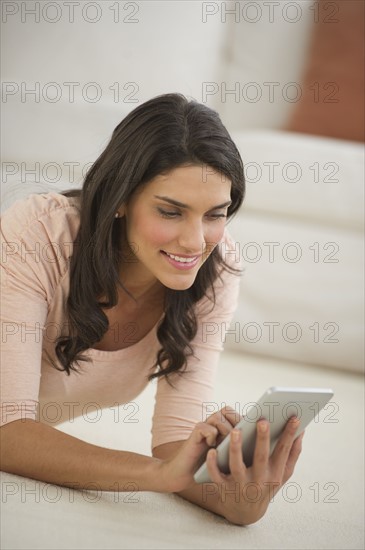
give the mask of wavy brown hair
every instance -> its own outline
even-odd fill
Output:
[[[69,374],[79,362],[89,360],[81,353],[101,340],[110,325],[102,308],[110,308],[116,305],[118,300],[118,285],[123,287],[119,277],[118,267],[122,258],[121,243],[122,220],[115,218],[115,212],[123,203],[127,203],[134,191],[157,176],[184,165],[206,165],[225,176],[231,181],[231,204],[228,210],[228,219],[238,210],[244,198],[245,184],[242,161],[238,150],[216,112],[210,108],[193,100],[188,100],[182,94],[172,93],[158,96],[140,105],[127,115],[115,129],[107,146],[87,173],[82,189],[63,192],[67,196],[80,196],[80,226],[76,241],[76,251],[71,258],[70,275],[70,290],[67,303],[69,335],[58,338],[56,345],[56,354],[63,370]],[[165,288],[164,316],[157,329],[157,335],[161,348],[157,354],[155,365],[159,369],[150,375],[148,380],[167,375],[186,369],[187,357],[193,353],[190,343],[197,332],[197,323],[193,306],[212,290],[213,308],[215,301],[213,284],[222,269],[238,271],[226,265],[217,246],[200,269],[193,284],[189,289],[181,291]],[[108,297],[105,302],[98,302],[100,296]]]

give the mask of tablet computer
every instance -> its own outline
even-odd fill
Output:
[[[247,413],[234,428],[240,429],[242,433],[242,450],[244,462],[247,467],[252,465],[255,446],[257,421],[264,418],[270,422],[270,454],[271,454],[280,435],[284,429],[287,422],[292,416],[297,416],[300,421],[295,437],[300,435],[311,421],[316,419],[317,423],[319,413],[333,396],[333,391],[329,388],[287,387],[270,387],[259,400],[248,404]],[[229,474],[229,453],[230,435],[229,433],[217,448],[217,461],[219,469],[224,473]],[[205,461],[193,476],[196,483],[211,482]]]

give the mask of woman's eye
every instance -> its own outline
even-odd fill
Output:
[[[207,217],[211,219],[216,220],[223,218],[227,218],[227,215],[223,214],[211,214],[207,216]]]
[[[174,211],[169,211],[159,208],[158,209],[158,210],[162,217],[169,218],[174,218],[180,215],[178,212]]]
[[[176,211],[171,211],[160,208],[158,208],[158,211],[161,216],[165,218],[172,219],[176,218],[181,216],[181,213]],[[219,220],[217,219],[227,218],[227,215],[220,213],[221,214],[216,213],[218,214],[207,214],[206,217],[211,220]]]

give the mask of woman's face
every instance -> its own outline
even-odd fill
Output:
[[[200,268],[222,238],[226,221],[227,210],[230,203],[231,182],[223,175],[206,166],[189,165],[177,168],[164,175],[159,175],[145,185],[131,197],[128,203],[119,209],[120,214],[125,216],[126,241],[121,269],[121,277],[128,288],[147,289],[158,281],[166,287],[176,290],[185,290],[192,286]]]

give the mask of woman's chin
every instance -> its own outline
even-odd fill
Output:
[[[185,276],[186,277],[181,277],[167,278],[164,280],[159,279],[161,283],[167,288],[178,291],[188,290],[194,283],[196,277],[190,276],[189,277]]]

